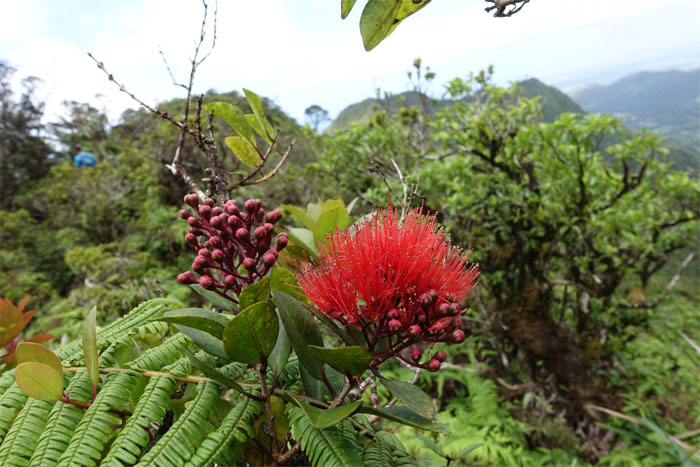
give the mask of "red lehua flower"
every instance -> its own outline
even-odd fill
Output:
[[[372,220],[358,226],[353,230],[338,231],[327,238],[327,246],[320,246],[319,265],[314,267],[309,266],[297,280],[306,294],[322,311],[348,325],[366,329],[370,336],[383,337],[388,335],[388,323],[393,321],[395,312],[387,318],[389,311],[396,308],[403,332],[394,346],[405,347],[406,339],[418,340],[407,333],[414,324],[424,330],[420,340],[443,341],[450,337],[448,333],[431,335],[429,329],[437,322],[441,322],[444,330],[450,333],[454,330],[453,321],[459,314],[447,317],[438,310],[442,303],[458,302],[465,298],[475,286],[479,271],[477,265],[468,265],[467,257],[451,246],[436,223],[435,216],[423,214],[422,208],[411,210],[401,223],[394,208],[380,208]],[[426,299],[436,294],[438,298],[431,303]],[[427,315],[427,319],[419,320],[421,314]]]

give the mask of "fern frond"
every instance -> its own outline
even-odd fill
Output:
[[[363,461],[366,466],[393,466],[394,463],[390,446],[379,436],[377,436],[371,440],[365,448],[363,454]]]
[[[251,419],[260,413],[262,408],[261,403],[245,397],[227,413],[218,429],[208,435],[206,439],[202,442],[192,458],[187,461],[184,467],[207,466],[214,465],[214,462],[226,465],[233,465],[240,450],[247,439],[255,436],[251,423]]]
[[[105,465],[132,465],[136,463],[142,452],[151,439],[151,429],[161,424],[172,404],[170,394],[174,392],[178,385],[177,381],[172,376],[162,375],[151,378],[138,401],[131,416],[122,430],[114,441],[108,453],[102,462]],[[173,373],[188,373],[191,369],[191,365],[188,359],[182,359],[167,367],[166,371]]]
[[[59,459],[68,445],[79,422],[85,413],[85,409],[73,405],[62,403],[55,403],[50,413],[44,430],[39,438],[36,450],[30,458],[30,467],[41,467],[49,465],[57,465]],[[91,381],[87,369],[81,369],[72,378],[65,391],[70,399],[85,403],[92,399]]]
[[[197,447],[202,441],[206,433],[211,432],[213,427],[208,419],[216,410],[219,397],[219,387],[211,381],[203,381],[197,385],[195,398],[188,403],[185,411],[170,428],[143,457],[137,466],[162,465],[181,465],[195,453]]]
[[[28,465],[39,438],[46,425],[49,414],[53,404],[45,401],[29,398],[23,409],[16,418],[6,436],[0,448],[0,465],[6,466],[17,465]]]
[[[301,441],[301,448],[315,466],[348,466],[352,467],[362,465],[362,460],[359,455],[360,449],[356,442],[354,443],[345,428],[332,427],[325,429],[318,429],[313,427],[300,408],[287,404],[287,412],[292,428],[292,433],[294,438]]]
[[[17,414],[22,407],[27,398],[15,383],[5,391],[0,398],[0,439],[4,438]],[[14,380],[14,369],[12,375]]]
[[[182,356],[184,348],[190,345],[191,341],[186,335],[179,333],[164,341],[163,343],[153,348],[147,350],[127,365],[134,370],[158,370],[167,365],[177,360]]]
[[[60,465],[95,465],[102,458],[104,447],[113,437],[116,433],[114,427],[121,423],[121,418],[109,410],[114,409],[121,411],[129,409],[129,400],[132,391],[142,377],[139,373],[127,371],[122,371],[108,375],[106,382],[98,393],[96,399],[86,411],[78,425],[68,447],[59,460]]]

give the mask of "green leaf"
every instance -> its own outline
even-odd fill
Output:
[[[335,425],[344,419],[355,413],[362,405],[362,401],[360,400],[354,402],[346,405],[330,409],[321,409],[310,405],[298,399],[291,395],[291,399],[298,405],[315,428],[324,429]]]
[[[469,454],[469,453],[478,448],[484,445],[483,443],[476,443],[464,449],[454,456],[456,460],[463,458]]]
[[[445,457],[444,453],[440,447],[433,441],[430,439],[418,434],[414,435],[419,439],[425,444],[434,452],[440,456]]]
[[[449,429],[444,424],[430,420],[417,414],[408,408],[401,406],[394,406],[385,408],[377,409],[369,407],[361,407],[358,412],[374,415],[399,423],[417,428],[442,433],[450,433]]]
[[[235,106],[231,104],[223,102],[216,102],[205,105],[205,110],[215,113],[213,114],[222,119],[227,123],[242,137],[255,145],[255,139],[252,128],[248,123],[242,111]]]
[[[0,348],[3,348],[13,341],[21,332],[24,327],[24,317],[22,311],[15,307],[8,304],[0,310]]]
[[[236,304],[233,302],[226,299],[220,295],[215,292],[206,289],[198,284],[191,284],[192,289],[200,295],[205,298],[213,305],[218,308],[222,310],[227,310],[236,311]]]
[[[219,295],[215,292],[204,289],[201,285],[197,284],[192,284],[191,287],[199,294],[206,299],[215,306],[222,310],[231,310],[235,311],[237,309],[235,303],[224,298]]]
[[[356,1],[357,0],[341,0],[341,19],[345,19],[348,15],[353,7]]]
[[[275,132],[270,124],[264,114],[263,103],[262,99],[258,95],[253,92],[249,90],[244,88],[243,91],[256,119],[261,127],[265,130],[267,134],[274,137]],[[264,137],[269,140],[271,139],[266,135]]]
[[[349,220],[349,216],[344,207],[340,208],[336,208],[323,212],[315,224],[313,232],[316,243],[324,243],[326,237],[337,229],[343,229],[347,227]]]
[[[270,397],[270,401],[275,429],[278,441],[283,441],[289,432],[290,426],[289,420],[285,411],[285,402],[283,398],[274,395]]]
[[[419,415],[434,420],[437,414],[431,397],[419,388],[411,383],[394,381],[384,378],[380,378],[381,383],[400,401],[406,406]]]
[[[392,26],[401,5],[401,0],[369,0],[363,10],[360,20],[360,30],[365,50],[370,51],[390,34]]]
[[[175,324],[175,327],[181,332],[190,338],[199,348],[208,353],[217,357],[228,359],[228,355],[225,351],[223,341],[206,332],[186,326]]]
[[[94,388],[96,388],[99,382],[99,373],[98,352],[96,334],[96,307],[93,307],[85,319],[82,334],[83,351],[86,367]]]
[[[353,331],[353,327],[348,327],[345,331],[339,327],[333,319],[320,310],[313,304],[303,303],[303,306],[325,325],[348,345],[352,345],[350,337],[347,333]],[[364,336],[358,332],[359,337],[362,339],[358,342],[364,342]]]
[[[54,369],[59,375],[63,375],[63,368],[59,359],[51,350],[44,346],[36,343],[28,342],[22,342],[18,344],[15,352],[18,365],[19,364],[29,362],[37,362],[45,364]]]
[[[298,285],[294,273],[286,269],[279,267],[274,267],[271,272],[270,277],[270,282],[271,290],[275,291],[279,291],[293,297],[301,302],[307,301],[307,298],[303,291]]]
[[[292,205],[282,205],[281,208],[288,212],[292,215],[308,229],[312,231],[316,222],[308,216],[307,212],[300,208],[296,206]]]
[[[234,153],[239,160],[246,165],[253,168],[258,166],[261,161],[260,155],[255,145],[249,141],[239,136],[230,136],[225,138],[224,142]]]
[[[322,364],[318,362],[308,349],[308,345],[314,345],[323,346],[323,340],[318,325],[311,314],[301,303],[289,296],[280,292],[274,291],[272,294],[278,309],[279,314],[292,346],[302,365],[311,376],[317,379],[321,379]]]
[[[224,329],[231,319],[223,314],[200,308],[184,308],[166,312],[162,317],[154,319],[157,321],[162,321],[174,324],[177,324],[205,332],[220,340],[222,339]]]
[[[194,366],[206,377],[220,383],[226,387],[233,389],[242,394],[247,393],[238,383],[222,373],[215,368],[210,366],[196,357],[189,349],[185,349],[185,353]]]
[[[254,114],[245,114],[245,118],[247,122],[255,132],[262,138],[269,143],[272,142],[271,138],[267,136],[267,134]]]
[[[273,371],[273,375],[279,375],[285,366],[291,353],[291,344],[280,318],[278,314],[278,323],[279,331],[275,345],[275,346],[269,356],[268,361],[268,365]]]
[[[318,257],[316,251],[313,231],[302,228],[291,228],[287,230],[289,238],[293,243],[294,245],[299,247],[312,259],[316,261]]]
[[[239,306],[241,310],[245,309],[258,302],[266,302],[269,300],[270,288],[270,278],[265,275],[260,281],[249,286],[242,290],[239,299]]]
[[[272,351],[277,341],[279,326],[277,315],[273,306],[266,302],[261,302],[252,305],[243,310],[240,314],[233,318],[224,330],[223,339],[225,351],[231,359],[250,364],[263,362]]]
[[[342,373],[350,377],[360,375],[368,368],[373,357],[365,348],[358,346],[331,348],[327,348],[311,345],[309,345],[309,349],[316,358],[328,364],[333,368]]]
[[[15,371],[15,378],[18,385],[22,392],[28,396],[37,399],[51,402],[61,399],[63,391],[63,375],[50,366],[46,364],[38,362],[26,362],[19,365]]]

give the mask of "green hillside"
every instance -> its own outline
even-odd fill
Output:
[[[700,68],[688,71],[673,70],[660,72],[642,72],[627,76],[609,85],[597,85],[584,88],[571,93],[571,97],[588,112],[609,113],[619,116],[629,115],[625,122],[632,129],[648,128],[682,145],[700,149]]]

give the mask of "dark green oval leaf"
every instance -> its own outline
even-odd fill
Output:
[[[217,313],[210,310],[199,308],[184,308],[167,312],[161,317],[154,320],[161,321],[185,326],[205,332],[218,339],[221,340],[223,336],[223,330],[229,322],[230,318],[220,313]]]
[[[35,399],[52,402],[61,399],[63,391],[63,375],[50,366],[46,364],[38,362],[26,362],[21,364],[16,368],[15,373],[16,382],[24,394]]]
[[[272,370],[275,376],[279,375],[284,368],[288,360],[291,353],[291,344],[283,325],[279,316],[278,317],[278,322],[279,332],[275,346],[269,356],[268,361],[268,365]]]
[[[45,364],[54,369],[59,375],[63,375],[63,368],[61,363],[57,356],[49,349],[42,345],[30,342],[22,342],[18,344],[15,352],[18,365],[19,364],[29,362],[37,362]]]
[[[220,358],[229,359],[229,357],[225,350],[223,341],[203,331],[181,325],[175,324],[175,327],[181,332],[186,335],[201,349],[210,354]]]
[[[400,401],[406,406],[419,415],[431,419],[435,419],[437,414],[431,397],[419,388],[413,384],[405,382],[392,381],[384,378],[380,378],[381,383]]]
[[[371,354],[365,348],[358,346],[331,348],[326,348],[312,345],[308,345],[309,349],[316,358],[326,363],[338,371],[350,377],[362,374],[369,366],[369,364],[373,358]]]
[[[191,287],[199,294],[206,299],[211,303],[218,308],[222,310],[233,310],[233,311],[237,310],[236,306],[234,302],[230,301],[214,292],[204,289],[201,285],[197,284],[192,284]]]
[[[214,115],[222,119],[232,127],[240,136],[254,144],[255,143],[255,139],[252,128],[248,123],[242,111],[235,106],[231,104],[223,102],[215,102],[206,105],[204,109],[215,114]]]
[[[449,429],[444,424],[430,420],[417,414],[406,407],[400,406],[394,406],[385,408],[377,409],[369,407],[361,407],[358,412],[374,415],[399,423],[417,428],[442,433],[450,433]]]
[[[241,310],[245,309],[258,302],[267,302],[269,298],[270,288],[270,281],[269,277],[265,276],[260,281],[249,286],[242,290],[239,297],[239,306]]]
[[[276,344],[279,330],[278,318],[274,308],[270,303],[262,302],[251,305],[238,315],[231,320],[224,330],[223,339],[225,351],[231,359],[245,363],[260,363],[268,357]]]
[[[331,409],[321,409],[310,405],[298,399],[291,395],[291,399],[300,407],[313,426],[320,429],[328,428],[335,425],[344,419],[355,413],[362,405],[362,401],[359,400],[349,404]]]
[[[270,277],[270,282],[271,290],[284,293],[292,297],[301,302],[306,301],[307,299],[303,291],[298,285],[294,273],[286,269],[279,267],[274,267],[271,272]]]

